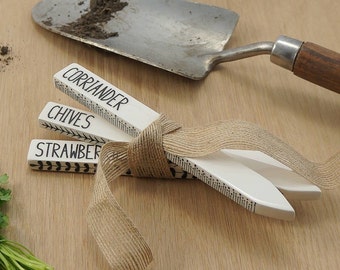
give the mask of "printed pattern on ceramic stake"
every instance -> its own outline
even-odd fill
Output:
[[[118,128],[112,125],[108,125],[106,121],[97,115],[75,108],[53,102],[48,102],[41,112],[38,119],[41,127],[57,132],[82,141],[94,144],[98,144],[102,145],[110,141],[119,141],[126,142],[130,141],[132,137]]]
[[[95,75],[90,73],[79,65],[75,64],[71,64],[71,65],[54,75],[55,86],[71,97],[79,102],[92,111],[131,136],[135,137],[151,123],[159,117],[159,114],[116,87],[112,85]],[[76,87],[77,91],[73,87]]]
[[[210,155],[207,157],[191,159],[187,158],[180,158],[167,153],[167,158],[182,167],[182,168],[252,212],[259,214],[276,218],[290,220],[294,218],[295,214],[294,210],[285,198],[275,187],[271,182],[240,163],[234,161],[230,158],[221,163],[221,157]],[[138,136],[139,132],[144,129],[155,120],[159,117],[159,114],[127,94],[81,66],[77,64],[72,64],[54,75],[55,86],[62,91],[105,119],[112,124],[126,132],[132,136]],[[219,151],[219,155],[224,154]]]
[[[92,145],[92,144],[74,141],[54,140],[43,140],[35,139],[31,141],[28,153],[27,160],[29,165],[33,170],[66,172],[89,173],[95,173],[96,171],[99,154],[101,149],[101,145]]]

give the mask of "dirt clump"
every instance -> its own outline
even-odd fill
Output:
[[[7,45],[0,45],[0,71],[2,72],[4,71],[6,66],[8,66],[13,59],[13,58],[11,54],[11,48]]]
[[[122,2],[119,0],[91,0],[89,10],[78,19],[75,21],[63,26],[59,28],[62,31],[75,36],[82,38],[107,39],[108,38],[118,36],[118,32],[108,32],[103,29],[103,26],[114,17],[114,13],[119,11],[129,4],[126,2]],[[79,2],[79,5],[83,5],[83,2]]]

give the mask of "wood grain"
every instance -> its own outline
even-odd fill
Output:
[[[54,88],[52,81],[53,74],[73,62],[79,63],[149,106],[188,127],[223,119],[242,119],[258,124],[282,139],[311,160],[322,161],[340,150],[340,95],[298,78],[289,72],[271,64],[267,55],[219,65],[202,81],[192,81],[121,56],[104,52],[54,34],[42,29],[32,21],[30,11],[39,0],[1,0],[0,45],[7,44],[11,49],[12,61],[0,71],[0,139],[0,171],[9,173],[13,199],[5,211],[10,217],[10,227],[4,232],[8,238],[18,241],[29,247],[39,257],[59,269],[66,270],[82,269],[95,270],[108,270],[109,266],[99,251],[86,225],[85,212],[91,197],[93,177],[89,175],[30,171],[27,165],[26,158],[30,141],[35,138],[52,139],[66,138],[38,127],[37,117],[48,100],[84,109],[69,97]],[[340,189],[325,191],[319,201],[291,201],[296,213],[296,221],[284,222],[251,214],[225,197],[199,181],[144,179],[121,177],[112,190],[119,201],[149,243],[154,253],[155,260],[152,269],[173,270],[244,269],[336,269],[340,264]],[[268,0],[249,1],[231,0],[200,0],[204,3],[232,9],[240,14],[240,20],[227,48],[258,41],[271,40],[282,34],[302,40],[308,40],[339,52],[340,1],[290,0],[272,3]]]

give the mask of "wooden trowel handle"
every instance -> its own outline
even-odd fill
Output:
[[[307,42],[302,45],[300,50],[296,58],[295,63],[293,67],[293,73],[299,77],[334,91],[340,94],[340,54],[331,50],[325,48],[313,43]]]
[[[291,70],[297,76],[304,79],[340,94],[340,54],[316,44],[309,42],[302,42],[281,35],[275,43],[271,56],[271,61],[281,66]]]

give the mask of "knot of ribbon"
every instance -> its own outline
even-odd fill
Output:
[[[340,154],[338,153],[323,163],[317,163],[309,161],[287,144],[263,129],[253,124],[242,121],[220,121],[207,126],[185,129],[178,124],[169,120],[163,114],[144,130],[131,143],[117,142],[109,142],[102,147],[95,179],[93,196],[87,211],[87,223],[102,252],[113,269],[139,270],[146,269],[153,260],[152,253],[148,245],[138,230],[116,200],[111,191],[109,184],[130,169],[134,176],[141,177],[172,178],[167,158],[166,153],[183,157],[198,157],[207,155],[223,149],[239,149],[258,150],[270,156],[284,164],[308,180],[322,188],[333,188],[339,184],[340,178]]]

